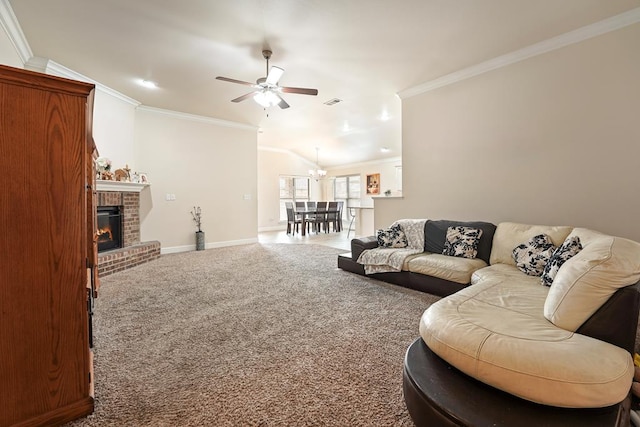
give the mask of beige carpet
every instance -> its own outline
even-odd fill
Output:
[[[254,244],[242,246],[163,256],[159,260],[104,278],[94,320],[95,354],[96,410],[92,416],[69,425],[78,426],[413,426],[402,399],[402,365],[405,349],[418,335],[418,322],[421,314],[437,297],[368,279],[337,269],[337,254],[344,251],[316,245]]]

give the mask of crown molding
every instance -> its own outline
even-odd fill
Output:
[[[442,87],[462,81],[493,70],[500,68],[576,43],[640,22],[640,6],[620,14],[560,35],[478,64],[446,75],[417,86],[398,92],[398,96],[403,100]]]
[[[15,14],[8,0],[0,0],[0,25],[3,27],[20,58],[24,65],[33,55],[32,51],[23,32]]]
[[[98,90],[136,107],[142,104],[140,102],[117,91],[107,86],[81,74],[62,65],[51,60],[48,60],[46,67],[46,73],[57,76],[86,82],[94,84]]]
[[[257,132],[258,128],[257,126],[250,125],[204,116],[196,115],[175,111],[141,105],[138,105],[137,110],[174,117],[175,118],[217,125],[227,127],[253,131]]]

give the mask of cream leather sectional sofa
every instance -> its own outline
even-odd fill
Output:
[[[377,273],[371,276],[390,282],[444,296],[425,311],[419,323],[420,336],[429,349],[460,371],[491,386],[532,402],[563,408],[599,408],[617,404],[628,396],[634,373],[633,354],[638,315],[638,282],[640,278],[640,243],[582,228],[518,224],[504,221],[482,236],[489,239],[490,255],[482,260],[480,247],[477,259],[454,258],[428,251],[407,257],[400,272]],[[540,277],[526,275],[516,265],[512,253],[516,246],[540,234],[547,234],[558,247],[569,237],[578,236],[583,248],[560,267],[550,287],[542,285]],[[357,263],[359,252],[376,247],[375,238],[353,239],[351,254],[340,255],[338,265],[343,269],[363,274]]]
[[[606,407],[622,401],[629,394],[634,372],[633,361],[630,352],[620,347],[576,332],[618,289],[635,284],[640,278],[640,244],[629,240],[610,236],[582,228],[536,226],[501,222],[495,232],[489,266],[479,269],[472,274],[470,286],[430,306],[420,320],[420,336],[432,351],[463,372],[485,383],[512,394],[537,403],[561,407],[580,408]],[[540,233],[550,236],[555,246],[560,246],[567,237],[578,236],[584,248],[561,266],[550,287],[541,285],[540,277],[526,275],[518,269],[512,255],[513,248]]]

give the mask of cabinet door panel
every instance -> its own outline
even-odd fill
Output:
[[[7,178],[0,203],[0,346],[0,425],[9,425],[29,419],[41,418],[43,414],[76,405],[88,396],[88,378],[89,364],[86,301],[86,277],[87,229],[85,184],[86,180],[86,97],[3,82],[0,86],[0,169]]]

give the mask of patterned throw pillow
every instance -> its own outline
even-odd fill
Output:
[[[446,238],[442,254],[450,256],[468,258],[475,258],[477,254],[478,243],[483,231],[476,228],[460,226],[453,226],[447,228]]]
[[[552,256],[556,249],[548,235],[544,234],[540,234],[533,237],[526,242],[515,247],[512,252],[512,256],[518,268],[527,275],[534,276],[542,276],[545,267]]]
[[[377,231],[377,238],[378,246],[384,248],[404,248],[408,246],[408,242],[405,234],[399,225],[393,225],[387,229],[381,229]]]
[[[556,249],[551,258],[545,266],[541,279],[542,284],[546,286],[551,286],[554,278],[562,265],[568,260],[582,250],[582,246],[578,236],[573,236],[565,240],[561,246]]]

